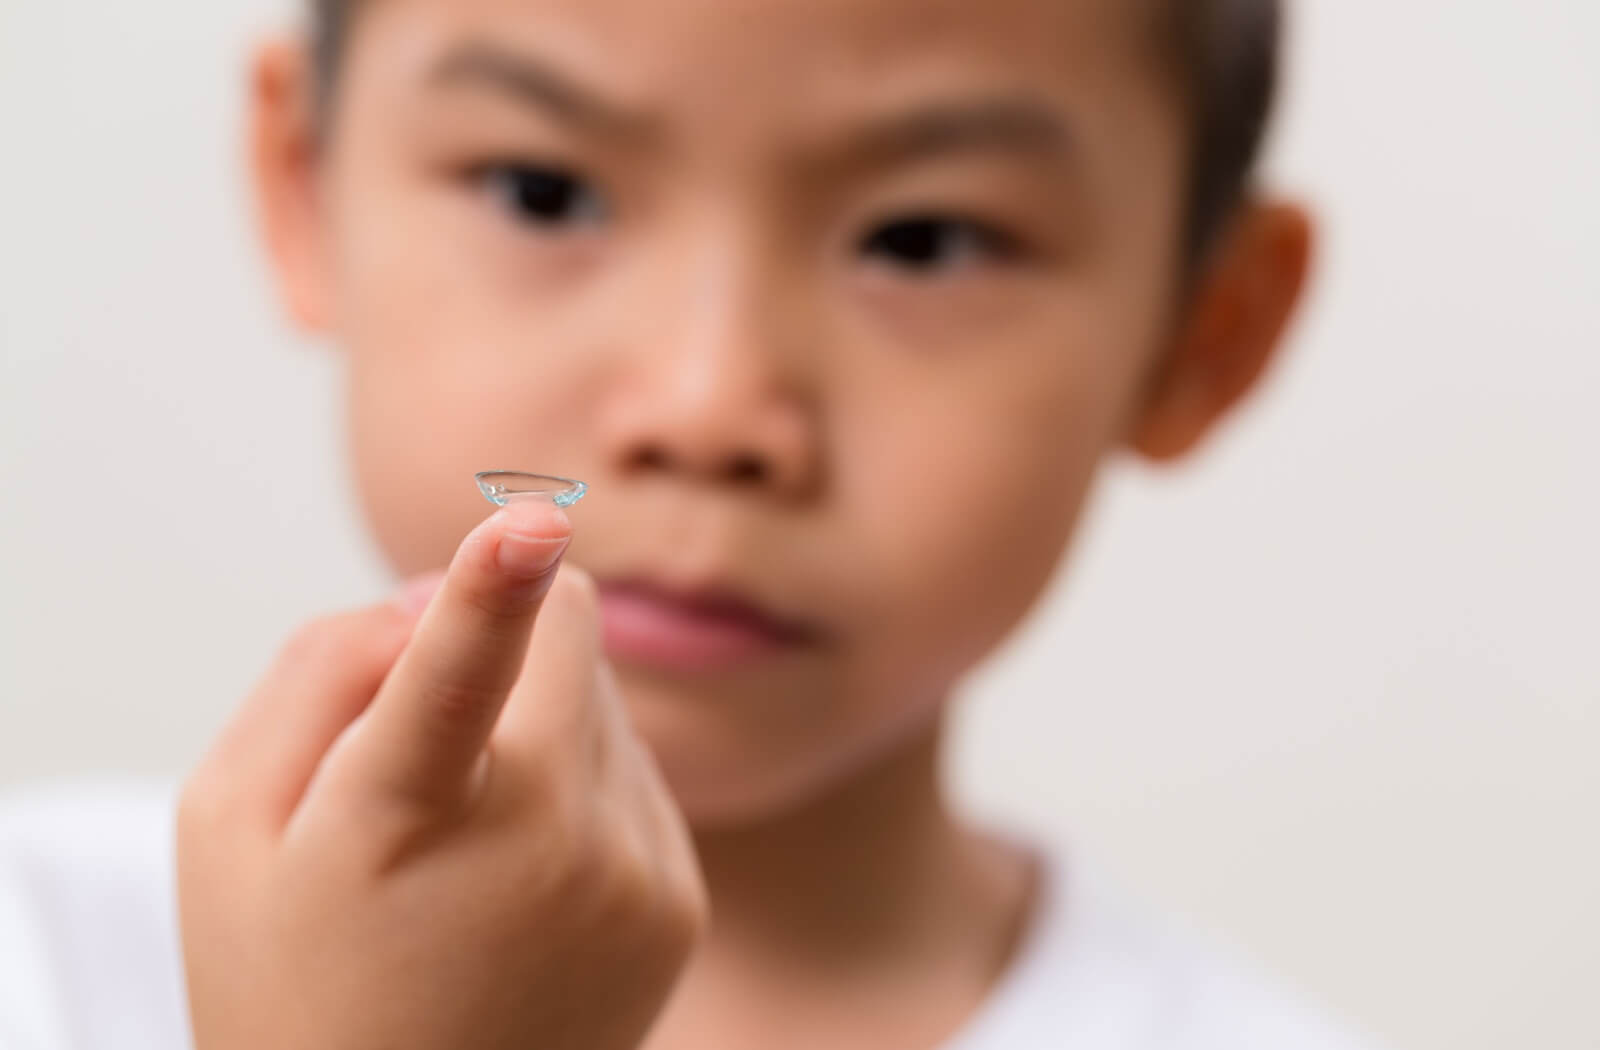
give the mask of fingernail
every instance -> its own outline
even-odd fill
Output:
[[[432,596],[440,587],[446,575],[445,570],[431,570],[412,577],[405,582],[396,596],[395,600],[406,613],[414,616],[426,607]]]
[[[537,577],[547,572],[561,556],[570,541],[570,534],[551,536],[551,508],[541,508],[542,512],[518,514],[508,508],[497,513],[507,520],[501,535],[496,558],[501,569],[510,575],[522,577]],[[560,509],[554,509],[554,516],[562,516]]]
[[[555,538],[528,538],[506,531],[501,538],[498,553],[498,565],[511,576],[534,577],[544,574],[555,563],[567,547],[570,537]]]

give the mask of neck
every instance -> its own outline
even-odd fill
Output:
[[[945,722],[942,713],[883,758],[800,807],[757,825],[696,831],[695,842],[713,908],[706,955],[751,964],[844,976],[891,962],[960,954],[998,973],[1020,924],[1026,877],[1019,858],[960,825],[949,810],[941,787],[940,761]]]

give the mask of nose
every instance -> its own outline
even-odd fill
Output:
[[[814,384],[808,377],[806,334],[793,321],[794,286],[781,276],[725,255],[720,263],[703,264],[658,288],[650,325],[627,355],[626,374],[618,385],[627,393],[614,401],[606,435],[613,463],[625,476],[657,475],[787,499],[803,498],[818,482],[819,458]]]

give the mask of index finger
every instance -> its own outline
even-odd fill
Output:
[[[571,525],[561,508],[540,500],[510,502],[474,529],[459,546],[440,588],[424,611],[412,637],[368,708],[360,740],[351,742],[358,778],[371,788],[413,803],[439,804],[461,799],[525,657],[532,628],[571,535]]]

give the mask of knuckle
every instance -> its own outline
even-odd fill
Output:
[[[547,579],[514,586],[481,584],[463,585],[460,594],[460,602],[470,611],[482,630],[502,641],[527,630],[526,620],[530,604],[550,583]]]
[[[646,926],[652,926],[659,908],[657,903],[658,889],[653,885],[654,877],[644,861],[616,829],[609,829],[592,837],[590,868],[602,899],[617,913]]]
[[[652,866],[645,876],[648,880],[644,907],[647,913],[646,926],[653,931],[657,949],[670,955],[685,955],[702,938],[709,924],[709,904],[703,892],[662,875]]]
[[[603,914],[610,910],[613,899],[608,870],[599,862],[591,844],[589,831],[579,822],[568,819],[563,815],[568,807],[555,806],[542,813],[538,833],[528,838],[521,868],[526,885],[538,888],[538,896],[545,900],[558,901],[575,916]]]
[[[294,664],[312,662],[322,655],[330,644],[331,616],[319,616],[298,625],[285,640],[280,648],[279,657],[281,662]]]
[[[553,862],[560,872],[552,891],[588,923],[605,929],[627,928],[636,945],[650,958],[682,960],[705,934],[710,918],[708,898],[698,882],[671,877],[659,859],[643,849],[621,819],[590,807],[575,807],[569,811],[573,818],[584,808],[583,819],[555,819],[545,825],[549,838],[537,869],[541,878],[549,878]]]
[[[664,915],[664,935],[671,947],[685,954],[706,935],[710,922],[709,900],[703,890],[674,894]]]
[[[365,682],[367,689],[376,691],[383,677],[394,665],[406,645],[409,635],[391,628],[378,627],[371,630],[363,630],[342,642],[335,642],[331,647],[330,662],[336,658],[353,678]]]
[[[558,793],[549,812],[547,825],[554,835],[571,873],[595,899],[615,903],[624,903],[640,899],[634,861],[612,812],[584,793],[563,785],[555,789]]]
[[[577,832],[585,825],[582,816],[574,812],[575,792],[568,789],[566,777],[556,764],[541,756],[540,760],[523,764],[519,769],[518,789],[531,809],[540,814],[542,824],[558,843],[567,843],[578,840]]]
[[[709,926],[711,915],[710,897],[691,847],[682,854],[657,840],[658,852],[656,859],[658,903],[664,922],[675,937],[682,942],[691,943],[699,938]]]
[[[421,702],[430,727],[438,731],[442,738],[455,740],[462,731],[476,728],[487,710],[497,702],[496,691],[483,683],[444,676],[436,676],[422,686]]]
[[[209,771],[203,765],[192,772],[181,784],[176,801],[176,814],[179,825],[208,827],[219,823],[223,818],[226,807],[223,802],[223,794],[214,783]]]
[[[459,593],[461,602],[471,611],[492,622],[505,617],[509,611],[510,604],[501,589],[474,582],[461,585]]]
[[[317,664],[366,656],[375,651],[379,642],[388,643],[388,637],[380,638],[367,629],[365,619],[357,614],[341,613],[317,616],[299,625],[286,640],[280,654],[283,660],[296,663]]]
[[[712,905],[709,891],[696,863],[691,863],[683,868],[681,876],[674,884],[686,916],[697,935],[704,933],[710,924],[712,916]]]

